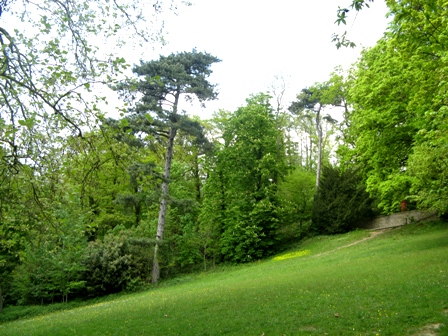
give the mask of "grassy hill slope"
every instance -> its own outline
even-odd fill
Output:
[[[389,335],[416,335],[431,334],[448,335],[448,288],[448,224],[415,224],[387,232],[353,245],[349,245],[369,236],[367,231],[357,231],[344,235],[318,237],[305,241],[295,250],[264,261],[240,266],[221,268],[214,272],[196,275],[173,281],[147,292],[123,296],[115,300],[0,325],[0,335],[235,335]]]

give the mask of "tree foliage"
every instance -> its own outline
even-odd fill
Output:
[[[422,166],[421,162],[429,162],[440,165],[444,163],[443,130],[446,123],[443,117],[446,103],[446,84],[443,79],[446,71],[446,23],[443,18],[446,14],[446,9],[442,1],[405,1],[401,2],[388,2],[393,18],[389,31],[373,48],[364,52],[358,65],[350,95],[354,110],[351,114],[349,132],[353,140],[354,150],[346,153],[346,162],[359,162],[370,195],[378,200],[379,206],[384,213],[398,212],[400,201],[416,202],[417,206],[445,211],[436,198],[443,197],[443,172],[431,164]],[[436,182],[437,190],[424,176],[431,175]],[[430,202],[426,202],[429,194],[435,196]],[[426,171],[417,171],[417,167]]]
[[[109,234],[105,236],[103,241],[94,241],[90,243],[86,251],[87,255],[84,264],[84,277],[87,292],[89,296],[94,296],[108,294],[118,292],[124,290],[131,290],[142,285],[149,276],[150,253],[152,245],[148,239],[140,239],[131,237],[125,234]]]
[[[350,169],[342,171],[338,168],[330,166],[325,166],[323,170],[322,180],[317,191],[313,206],[312,230],[317,233],[322,234],[330,234],[347,232],[355,228],[361,219],[369,217],[373,215],[372,208],[372,201],[365,190],[365,187],[360,176],[354,169]]]
[[[312,217],[314,198],[316,190],[315,183],[316,176],[314,172],[298,166],[296,169],[291,169],[278,186],[279,210],[280,216],[279,225],[279,237],[283,243],[294,242],[299,238],[308,234],[309,226]]]
[[[56,0],[45,0],[38,2],[23,0],[2,2],[0,15],[7,25],[0,27],[0,42],[1,46],[0,63],[0,141],[5,151],[0,158],[3,167],[19,167],[25,158],[36,163],[49,145],[62,130],[81,136],[85,127],[101,116],[100,105],[106,98],[97,94],[95,88],[112,84],[127,66],[125,60],[114,51],[104,52],[104,46],[100,42],[109,42],[120,47],[129,36],[137,36],[149,42],[158,38],[158,30],[152,30],[157,24],[144,24],[144,20],[148,19],[147,4],[137,0],[131,2],[98,0],[92,1]],[[170,1],[168,5],[160,1],[153,1],[152,11],[155,16],[174,3]]]
[[[224,259],[235,262],[247,262],[271,253],[276,241],[276,232],[278,224],[278,201],[276,193],[277,186],[274,182],[280,179],[284,173],[284,158],[278,161],[276,140],[278,131],[276,127],[272,109],[268,102],[268,96],[261,94],[248,98],[246,106],[240,108],[224,122],[223,129],[224,144],[222,150],[217,153],[217,161],[211,169],[204,202],[204,212],[202,216],[205,225],[215,227],[220,233],[220,251]]]

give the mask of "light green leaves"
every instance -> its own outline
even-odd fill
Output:
[[[32,129],[35,123],[35,120],[31,119],[27,119],[25,120],[18,120],[18,123],[22,126],[24,126],[28,128],[28,129]]]
[[[284,175],[284,155],[277,155],[277,137],[280,131],[276,128],[276,124],[272,109],[269,103],[269,96],[260,93],[249,98],[246,106],[240,108],[233,114],[222,112],[218,117],[217,123],[222,127],[224,146],[216,155],[216,164],[209,170],[210,177],[205,185],[204,206],[201,216],[203,222],[216,226],[218,231],[222,233],[219,239],[222,254],[225,259],[236,262],[245,262],[257,259],[272,252],[278,221],[276,188],[277,182]]]
[[[369,50],[364,51],[358,64],[352,88],[349,93],[354,109],[348,116],[350,125],[348,132],[353,140],[354,149],[352,158],[362,168],[368,191],[375,198],[383,212],[388,213],[399,210],[399,203],[403,200],[411,201],[411,206],[437,209],[441,211],[445,208],[437,199],[445,199],[443,190],[446,186],[444,174],[437,166],[443,166],[445,161],[444,132],[446,128],[446,118],[441,118],[446,104],[446,59],[441,55],[445,55],[447,36],[446,22],[442,23],[447,14],[443,1],[435,1],[430,3],[423,1],[391,2],[389,4],[393,18],[389,31],[377,45]],[[428,180],[425,176],[432,176]]]

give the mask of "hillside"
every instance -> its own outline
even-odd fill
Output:
[[[304,241],[295,249],[267,260],[239,266],[218,268],[214,271],[173,280],[147,292],[123,296],[115,300],[0,325],[1,335],[232,335],[448,335],[448,227],[445,222],[410,225],[385,232],[369,239],[370,231],[356,231],[342,235],[317,237]]]

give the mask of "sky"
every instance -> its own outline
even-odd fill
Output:
[[[205,51],[217,57],[223,61],[212,66],[213,74],[209,77],[210,82],[217,84],[219,95],[216,101],[207,102],[204,109],[197,104],[192,106],[187,103],[180,107],[192,115],[199,115],[202,119],[210,118],[215,111],[222,109],[233,111],[245,104],[245,100],[252,94],[268,91],[276,76],[281,76],[286,79],[287,85],[285,100],[286,107],[304,87],[327,80],[336,66],[341,65],[345,68],[357,60],[362,47],[372,47],[383,34],[387,26],[387,8],[383,1],[377,0],[357,15],[350,13],[346,26],[338,27],[335,23],[338,5],[345,6],[350,2],[343,0],[278,0],[274,1],[260,0],[193,0],[193,6],[180,8],[177,15],[169,14],[165,16],[165,38],[168,45],[139,53],[132,50],[123,56],[132,64],[138,63],[140,59],[146,60],[157,59],[159,54],[167,55],[174,52],[189,51],[195,48],[199,51]],[[356,42],[359,47],[337,49],[331,39],[332,33],[348,30],[348,38]]]

